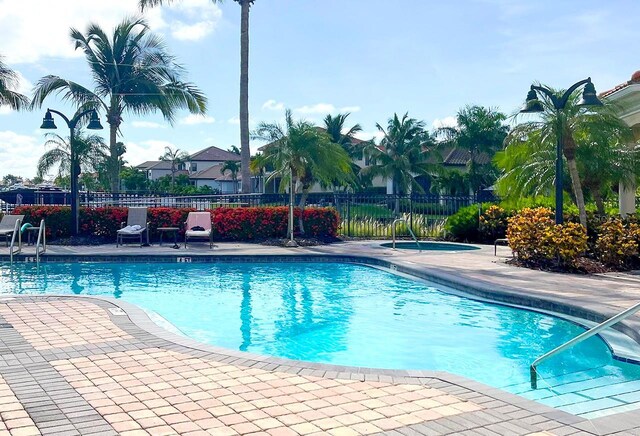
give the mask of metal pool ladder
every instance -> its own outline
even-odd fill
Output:
[[[395,219],[392,223],[392,247],[395,251],[396,241],[396,224],[399,222],[404,222],[407,224],[407,228],[409,232],[413,238],[420,252],[421,250],[422,252],[421,246],[416,236],[409,225],[406,219],[402,218],[397,218],[399,219]]]
[[[42,219],[39,226],[38,234],[35,251],[36,251],[36,262],[39,266],[40,255],[46,253],[46,232],[45,221],[46,220]]]
[[[14,254],[20,254],[22,246],[21,233],[21,220],[17,219],[14,225],[14,229],[12,235],[10,247],[10,265],[13,265],[13,260]],[[17,237],[18,243],[17,248],[15,247],[16,239]]]
[[[623,311],[570,340],[536,359],[530,366],[530,371],[531,385],[532,389],[537,389],[537,366],[551,357],[597,334],[606,328],[611,326],[629,317],[639,311],[640,311],[640,302]]]

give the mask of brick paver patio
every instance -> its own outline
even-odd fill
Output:
[[[166,332],[152,322],[142,310],[124,302],[99,298],[73,297],[0,295],[0,436],[43,434],[59,435],[234,434],[292,435],[303,434],[358,435],[364,434],[423,435],[640,435],[640,413],[631,412],[589,421],[455,375],[432,371],[385,371],[296,362],[211,347]],[[388,256],[398,267],[439,266],[444,270],[449,256],[420,256],[376,251],[376,257]],[[460,262],[459,270],[471,276],[492,271],[511,274],[511,268],[487,263],[477,253]],[[304,253],[343,254],[349,250],[372,256],[373,251],[361,245],[299,250]],[[540,293],[550,293],[548,282],[554,277],[542,274]],[[264,254],[283,254],[282,248],[268,248]],[[623,291],[635,293],[634,283],[627,283]],[[620,297],[604,308],[625,304]],[[60,247],[60,254],[73,254],[73,250]],[[580,295],[576,288],[566,288],[572,296]],[[235,247],[235,254],[243,254],[244,247]],[[601,277],[599,283],[616,280]],[[485,266],[473,271],[474,264]]]

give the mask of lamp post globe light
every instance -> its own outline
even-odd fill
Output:
[[[83,116],[90,114],[90,119],[86,128],[90,130],[99,130],[103,129],[96,110],[94,109],[89,109],[79,113],[70,119],[60,112],[52,109],[47,109],[42,125],[39,127],[42,129],[57,129],[52,114],[54,113],[60,116],[66,123],[70,131],[69,142],[70,140],[71,184],[71,236],[77,236],[79,231],[79,201],[78,178],[80,171],[80,167],[78,159],[74,136],[76,127]]]
[[[573,92],[584,84],[583,95],[577,106],[585,107],[594,106],[602,106],[603,104],[598,98],[594,87],[590,77],[574,84],[570,87],[561,95],[556,95],[551,89],[537,85],[532,85],[527,95],[526,102],[519,113],[537,113],[545,111],[542,103],[538,98],[537,91],[547,96],[557,113],[560,124],[556,130],[556,157],[555,180],[555,195],[556,199],[555,216],[555,224],[563,224],[563,151],[564,147],[563,138],[564,125],[562,124],[564,120],[560,113],[565,108],[568,101]]]

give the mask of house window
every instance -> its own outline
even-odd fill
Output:
[[[193,162],[192,162],[190,166],[190,171],[192,172],[196,172],[197,170],[197,163]]]

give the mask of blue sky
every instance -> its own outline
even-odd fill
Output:
[[[327,112],[351,111],[351,123],[361,123],[366,140],[374,135],[376,122],[383,124],[394,112],[410,114],[431,126],[450,122],[459,108],[467,104],[480,104],[511,113],[521,104],[532,81],[538,81],[563,88],[590,75],[599,93],[627,80],[640,66],[634,46],[640,35],[636,21],[640,13],[640,3],[632,0],[603,1],[503,0],[412,1],[352,0],[256,0],[251,12],[250,107],[251,123],[282,120],[285,107],[294,110],[294,115],[320,123]],[[215,6],[208,0],[184,0],[144,13],[154,31],[163,35],[169,49],[188,70],[188,79],[198,85],[209,97],[209,111],[205,118],[193,118],[182,112],[172,127],[159,116],[125,116],[122,141],[129,147],[125,159],[131,164],[158,158],[166,144],[192,153],[212,144],[224,149],[239,144],[238,105],[239,71],[239,6],[230,0]],[[55,74],[91,86],[88,69],[81,54],[74,52],[68,36],[70,26],[84,30],[91,20],[109,29],[125,16],[137,13],[137,0],[84,1],[0,0],[0,55],[24,77],[22,88],[27,91],[44,74]],[[8,173],[35,176],[35,162],[44,149],[43,132],[38,129],[45,110],[16,113],[0,107],[0,177]],[[73,108],[53,98],[44,105],[72,114]],[[58,134],[69,134],[60,121]]]

